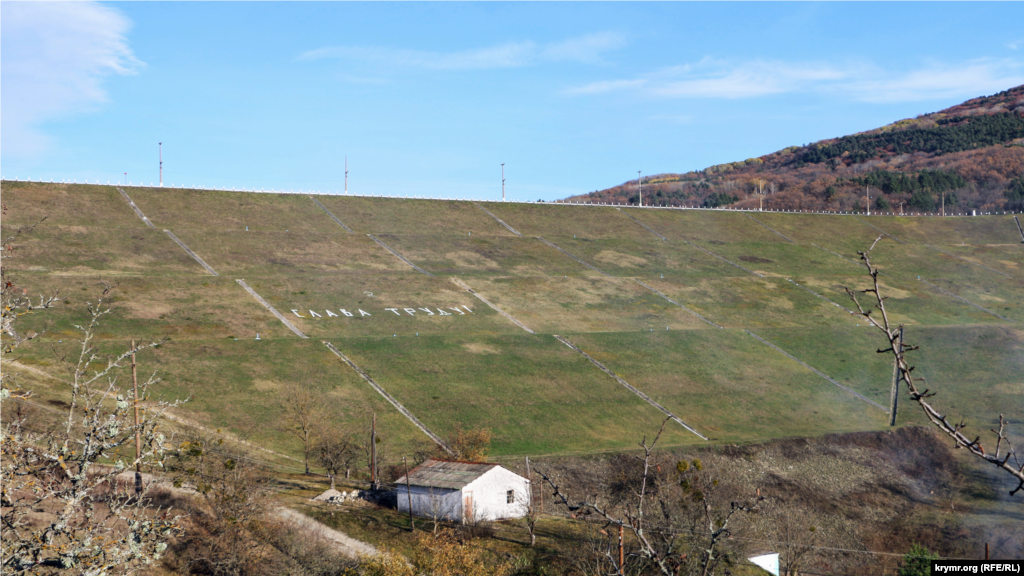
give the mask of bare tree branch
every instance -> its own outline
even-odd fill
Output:
[[[905,354],[920,347],[900,343],[900,332],[904,325],[893,326],[886,308],[887,297],[883,296],[879,278],[880,270],[871,263],[871,253],[880,239],[880,235],[868,250],[858,253],[871,279],[871,286],[858,292],[871,295],[873,303],[866,311],[858,300],[857,293],[849,288],[845,289],[862,317],[886,336],[889,347],[877,352],[892,354],[902,380],[905,384],[911,400],[918,404],[929,421],[945,434],[954,440],[956,447],[966,449],[975,456],[1005,471],[1017,481],[1017,486],[1010,492],[1011,496],[1024,489],[1024,466],[1006,433],[1007,422],[1003,414],[999,415],[999,428],[990,430],[996,437],[995,450],[985,450],[980,435],[972,438],[963,432],[968,427],[964,421],[953,423],[929,403],[928,399],[936,395],[928,389],[919,389],[918,382],[924,378],[916,378],[913,373],[914,368],[908,362]],[[871,314],[877,310],[881,317],[880,321]]]

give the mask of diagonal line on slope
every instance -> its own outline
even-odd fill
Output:
[[[169,230],[164,229],[164,232],[189,255],[205,269],[214,276],[219,276],[219,274],[194,252]]]
[[[830,253],[838,257],[851,262],[859,266],[862,264],[854,259],[842,255],[823,247],[812,242],[811,245]]]
[[[510,231],[518,236],[522,236],[522,234],[513,228],[508,224],[499,218],[494,214],[488,210],[478,203],[474,204],[490,216],[499,223],[501,224]]]
[[[942,288],[923,279],[918,277],[920,281],[945,294],[952,297],[992,315],[1004,320],[1011,321],[1014,321],[1006,317],[998,314],[966,299],[958,295],[945,290]]]
[[[155,228],[154,224],[146,217],[129,196],[125,191],[120,188],[116,188],[118,191],[124,198],[137,215],[151,228]]]
[[[866,225],[876,230],[889,237],[895,241],[900,244],[906,244],[906,242],[897,238],[896,237],[881,229],[865,221],[858,216],[855,216],[856,219]]]
[[[333,220],[343,228],[350,233],[354,231],[347,226],[314,197],[310,196],[310,199],[314,202]]]
[[[416,270],[430,277],[435,277],[434,275],[421,268],[414,264],[400,253],[393,249],[371,234],[367,234],[371,239],[390,252],[404,262]]]
[[[925,246],[951,257],[965,261],[969,264],[983,268],[995,273],[1014,280],[1014,277],[1002,272],[989,267],[983,264],[977,263],[957,255],[945,251],[925,243]]]
[[[1012,322],[1013,320],[987,309],[956,294],[947,291],[929,282],[918,277],[919,280],[932,287],[944,294],[964,302],[998,318]],[[846,260],[847,258],[820,246],[816,244],[811,244],[815,246]],[[860,266],[861,264],[851,259],[847,259]],[[880,271],[879,270],[879,275],[888,276]]]
[[[490,307],[504,317],[529,333],[536,334],[533,330],[529,328],[521,322],[494,304],[472,289],[466,284],[460,280],[454,277],[449,279],[458,285]]]
[[[324,345],[333,353],[354,370],[358,374],[402,414],[407,417],[410,421],[429,437],[439,446],[449,454],[454,455],[442,439],[430,430],[407,409],[370,377],[367,373],[341,352],[330,342],[323,341]]]
[[[715,253],[689,241],[682,240],[687,244],[704,252],[729,264],[744,271],[759,277],[764,278],[765,276],[746,268],[731,261]]]
[[[668,416],[687,430],[704,440],[708,440],[708,438],[680,419],[667,409],[614,373],[597,360],[595,359],[563,337],[558,335],[552,335],[558,340],[581,355],[597,367],[613,378],[623,386]]]
[[[1024,243],[1024,228],[1021,224],[1018,217],[1014,215],[1014,219],[1016,223],[1019,232],[1022,238],[1022,243]]]
[[[796,244],[796,242],[790,238],[786,236],[780,232],[758,220],[749,214],[746,214],[748,217],[763,227],[790,242]]]
[[[843,306],[828,298],[823,295],[816,292],[788,278],[786,278],[787,281],[817,297],[822,299],[844,310],[853,315],[857,315],[859,314],[850,309]]]
[[[242,279],[236,279],[236,282],[248,292],[262,305],[282,322],[287,327],[297,335],[302,338],[309,338],[303,333],[268,302],[257,293]]]
[[[641,226],[646,229],[653,234],[659,237],[664,240],[668,240],[669,239],[657,232],[635,217],[617,207],[615,208],[621,212]]]
[[[743,330],[758,340],[800,364],[831,383],[853,395],[859,399],[872,405],[888,413],[888,411],[885,407],[842,384],[820,371],[814,368],[758,335],[748,330]]]
[[[638,279],[633,279],[639,284],[656,294],[660,296],[667,301],[683,309],[692,314],[701,320],[717,328],[723,328],[712,321],[706,318],[695,311],[682,304],[681,304],[670,298],[668,296]]]
[[[536,238],[551,247],[556,249],[575,260],[581,264],[605,276],[611,277],[611,275],[586,262],[565,250],[539,236]]]

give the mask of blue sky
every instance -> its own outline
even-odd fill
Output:
[[[47,4],[0,2],[0,106],[0,169],[4,178],[106,181],[157,182],[157,142],[163,142],[164,183],[175,185],[342,191],[344,157],[348,155],[350,193],[501,198],[501,162],[505,162],[508,198],[519,200],[553,199],[613,186],[643,173],[682,172],[769,153],[783,147],[861,131],[1024,83],[1024,3],[612,3],[379,3],[171,2]]]

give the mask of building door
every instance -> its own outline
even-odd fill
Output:
[[[475,519],[475,516],[473,506],[473,493],[470,491],[466,491],[463,496],[464,500],[463,513],[464,514],[463,523],[468,523],[472,524]]]

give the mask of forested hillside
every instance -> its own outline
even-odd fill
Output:
[[[749,208],[761,205],[773,209],[862,210],[869,201],[872,210],[930,212],[945,206],[947,213],[971,210],[1024,210],[1024,85],[991,96],[976,98],[948,109],[905,120],[867,132],[784,149],[768,155],[681,174],[666,173],[643,179],[643,205],[720,207],[725,205]],[[571,199],[578,200],[639,204],[641,191],[636,180]]]

